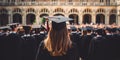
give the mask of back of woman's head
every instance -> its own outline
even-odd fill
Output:
[[[69,47],[70,49],[71,46],[71,42],[68,32],[66,25],[66,23],[65,22],[61,23],[57,24],[59,23],[52,22],[52,26],[48,34],[48,36],[46,40],[45,41],[45,48],[49,51],[52,56],[60,56],[65,55]]]

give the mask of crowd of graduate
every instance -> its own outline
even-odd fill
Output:
[[[120,60],[120,28],[118,26],[114,25],[101,25],[103,24],[95,25],[97,24],[93,25],[85,24],[83,25],[67,25],[68,33],[70,37],[70,40],[74,43],[75,43],[78,50],[76,52],[76,57],[77,55],[78,59],[71,59],[74,60],[79,60],[80,57],[83,60]],[[35,60],[36,57],[37,51],[39,48],[39,44],[48,36],[48,32],[49,30],[43,26],[42,25],[32,26],[26,25],[28,26],[22,26],[18,24],[10,24],[4,27],[0,27],[0,60]],[[40,60],[38,59],[37,59],[36,60]],[[60,28],[59,26],[58,28]],[[69,58],[71,58],[70,56]],[[58,58],[57,60],[59,60]]]

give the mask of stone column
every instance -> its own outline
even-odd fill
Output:
[[[10,9],[8,13],[8,18],[9,22],[7,23],[10,23],[8,24],[13,23],[13,15],[11,10]]]
[[[105,14],[105,24],[109,24],[109,14]]]
[[[39,14],[36,14],[36,23],[34,24],[38,24],[36,25],[40,24],[40,19]]]
[[[117,15],[117,20],[116,21],[117,25],[119,25],[120,27],[120,15]]]
[[[83,22],[83,14],[79,14],[79,24],[82,24]]]
[[[26,15],[27,14],[23,13],[22,18],[22,24],[25,25],[26,25]]]
[[[96,14],[94,12],[92,15],[92,23],[96,23]]]
[[[8,14],[8,22],[10,25],[11,21],[11,16],[12,15]]]

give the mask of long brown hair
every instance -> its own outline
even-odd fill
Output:
[[[48,34],[48,37],[45,39],[44,44],[45,42],[45,48],[49,51],[52,56],[60,56],[65,55],[69,47],[70,48],[72,45],[72,43],[69,36],[68,31],[66,26],[64,27],[63,28],[59,30],[55,30],[52,28],[50,28],[50,30]]]

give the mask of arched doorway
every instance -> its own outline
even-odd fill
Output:
[[[27,14],[26,18],[27,16],[26,20],[26,24],[31,25],[29,24],[33,24],[36,20],[34,19],[36,19],[34,14],[30,13],[31,14]]]
[[[85,14],[83,17],[83,23],[86,24],[90,24],[91,22],[91,15],[89,14]]]
[[[47,14],[41,14],[40,17],[41,18],[40,23],[45,25],[45,23],[46,19],[42,17],[46,16],[50,16]]]
[[[60,15],[65,16],[62,14],[54,14],[54,16],[59,16]]]
[[[19,13],[13,15],[13,23],[18,23],[22,24],[22,18],[21,14],[17,14]]]
[[[79,24],[78,17],[78,15],[76,14],[71,14],[70,13],[69,18],[71,18],[74,20],[70,21],[70,24]]]
[[[109,18],[110,18],[109,23],[110,24],[116,23],[116,15],[115,14],[111,14]]]
[[[96,23],[99,24],[101,23],[105,24],[105,15],[101,14],[97,14],[96,17]]]
[[[7,25],[9,22],[8,16],[10,15],[6,14],[0,14],[0,25],[3,26]]]

